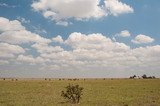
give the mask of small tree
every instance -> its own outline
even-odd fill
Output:
[[[143,79],[147,79],[147,75],[145,73],[142,77]]]
[[[64,98],[69,100],[70,102],[76,104],[74,103],[79,103],[80,100],[82,95],[83,87],[79,87],[79,85],[71,85],[69,84],[66,88],[65,86],[66,90],[67,91],[62,91],[61,94],[62,98],[63,96]]]

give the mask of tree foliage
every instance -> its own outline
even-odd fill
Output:
[[[143,75],[142,76],[143,79],[147,79],[147,75],[145,74]]]
[[[79,103],[80,100],[82,95],[83,87],[79,87],[79,85],[71,85],[69,84],[66,88],[65,86],[66,90],[67,91],[62,91],[61,94],[61,96],[68,100],[72,103],[76,104]]]

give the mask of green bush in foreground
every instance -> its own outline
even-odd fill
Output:
[[[83,87],[79,87],[79,85],[71,85],[69,84],[66,88],[65,86],[66,90],[67,91],[63,91],[61,92],[61,96],[70,101],[71,103],[78,104],[80,100],[82,95]]]

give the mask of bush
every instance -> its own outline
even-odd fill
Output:
[[[157,77],[154,76],[149,76],[148,78],[146,74],[145,74],[141,77],[144,79],[155,79]]]
[[[143,79],[147,79],[147,75],[145,73],[142,77]]]
[[[67,91],[63,91],[61,92],[61,96],[68,100],[70,100],[68,101],[75,104],[79,103],[80,100],[82,95],[83,87],[79,87],[79,85],[71,85],[69,84],[66,88],[65,86],[66,90]]]
[[[137,77],[136,75],[132,75],[134,76],[130,76],[130,79],[133,79]]]

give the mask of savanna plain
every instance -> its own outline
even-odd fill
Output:
[[[0,79],[0,106],[72,106],[106,106],[160,106],[160,79],[81,79],[77,80],[59,79],[19,79],[15,80],[9,79]],[[66,89],[64,88],[69,84],[77,84],[85,89],[83,89],[83,94],[79,104],[72,104],[66,100],[61,96],[61,91]]]

